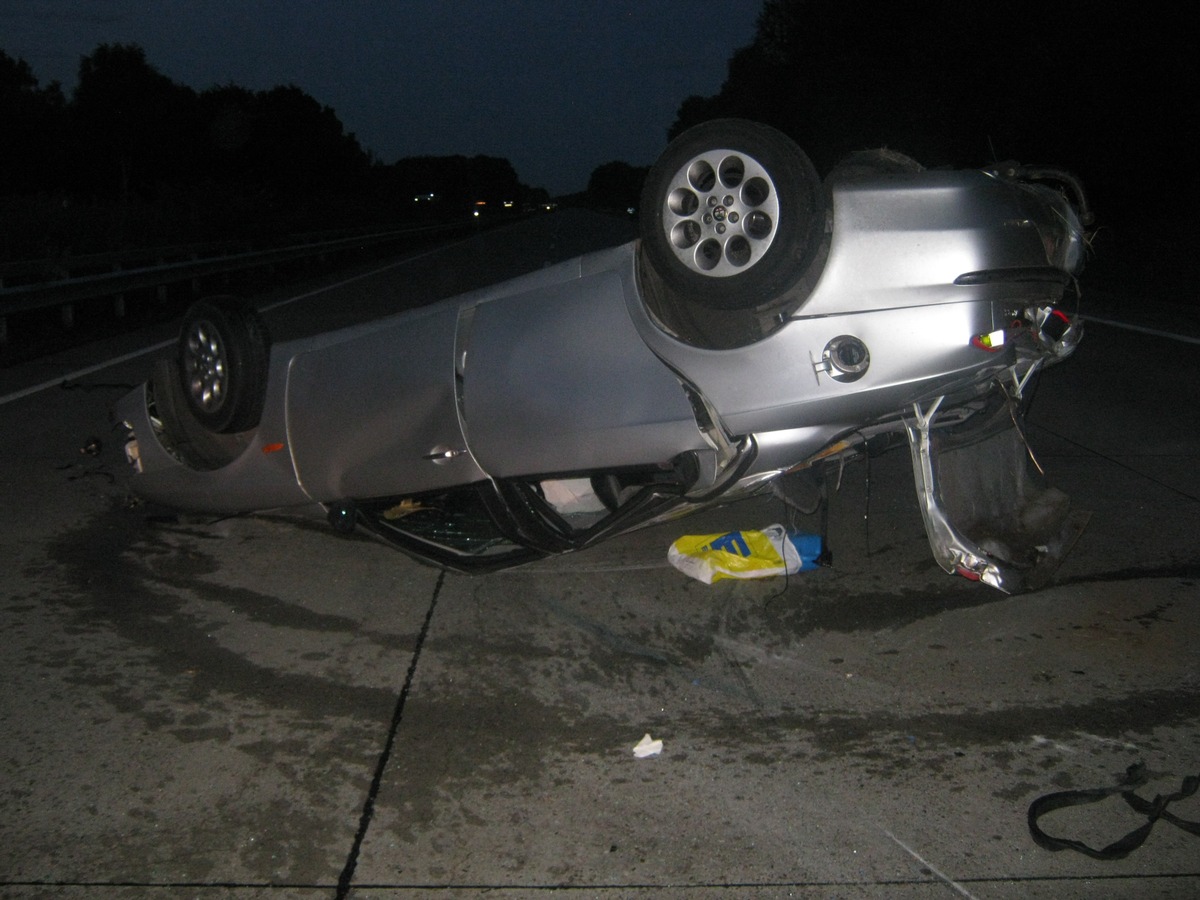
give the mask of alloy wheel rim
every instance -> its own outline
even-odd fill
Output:
[[[197,321],[186,336],[183,358],[183,364],[190,397],[197,407],[207,412],[214,412],[222,406],[228,389],[228,362],[225,348],[218,331],[209,321]]]
[[[731,150],[713,150],[695,156],[680,168],[668,185],[662,211],[663,232],[668,245],[678,260],[690,271],[706,277],[728,277],[745,271],[761,261],[778,233],[780,206],[776,184],[767,169],[751,155]]]

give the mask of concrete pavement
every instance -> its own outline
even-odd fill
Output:
[[[272,515],[210,521],[128,506],[119,441],[106,407],[148,370],[138,359],[0,406],[3,587],[0,591],[0,896],[26,898],[503,896],[1092,897],[1196,896],[1200,891],[1199,840],[1164,820],[1126,860],[1106,862],[1036,846],[1025,821],[1030,802],[1047,792],[1111,786],[1136,761],[1152,772],[1142,796],[1170,793],[1200,768],[1200,589],[1197,364],[1179,344],[1096,325],[1074,359],[1045,375],[1034,403],[1030,436],[1052,478],[1091,518],[1050,588],[1014,598],[942,573],[928,553],[903,448],[846,470],[831,516],[835,568],[787,579],[701,586],[666,566],[665,549],[677,535],[764,525],[785,515],[778,503],[759,500],[626,537],[584,553],[478,579],[437,572],[372,541]],[[1045,830],[1102,846],[1146,821],[1117,799],[1048,815]],[[51,379],[75,358],[3,374],[7,385]],[[631,750],[646,732],[664,741],[661,755],[638,760]],[[1200,820],[1200,797],[1171,807],[1182,819]],[[79,452],[92,435],[104,442],[97,457]]]

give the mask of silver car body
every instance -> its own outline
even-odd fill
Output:
[[[999,384],[1012,404],[1037,368],[1071,353],[1080,328],[1060,307],[1082,258],[1083,230],[1070,203],[1053,190],[986,171],[926,171],[855,179],[831,185],[824,265],[804,300],[773,322],[763,338],[722,350],[702,346],[664,325],[647,300],[637,240],[384,319],[271,347],[263,418],[254,430],[230,437],[228,459],[215,468],[190,465],[148,384],[124,399],[118,412],[132,430],[133,489],[146,498],[181,508],[223,513],[314,506],[362,520],[363,505],[390,508],[475,484],[503,498],[508,485],[523,484],[544,499],[548,485],[594,479],[599,473],[663,469],[687,455],[687,482],[642,501],[636,517],[621,502],[606,518],[562,528],[563,542],[526,540],[527,556],[449,546],[420,536],[404,548],[461,569],[494,555],[496,563],[583,548],[603,536],[760,491],[772,480],[823,459],[854,453],[873,433],[892,432],[908,436],[931,544],[943,567],[1011,591],[1028,586],[1027,579],[945,521],[933,437],[939,424],[967,420]],[[1052,314],[1065,324],[1046,334],[1039,325]],[[848,338],[855,351],[840,360],[838,341]],[[510,543],[523,535],[502,527]]]

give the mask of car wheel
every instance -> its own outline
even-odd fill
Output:
[[[829,180],[833,182],[873,176],[918,173],[924,170],[923,166],[915,160],[903,153],[886,148],[856,151],[840,161],[829,174]]]
[[[668,288],[705,306],[718,309],[750,309],[775,300],[803,277],[821,242],[825,223],[825,193],[812,162],[792,140],[769,126],[743,120],[729,119],[706,122],[687,131],[671,142],[648,175],[642,192],[640,229],[642,253]]]
[[[185,314],[178,345],[178,354],[182,388],[190,411],[197,421],[213,432],[229,433],[247,430],[257,425],[262,413],[267,378],[269,343],[268,333],[256,310],[236,298],[220,297],[197,301]]]
[[[163,444],[174,455],[191,468],[200,471],[211,471],[229,464],[245,449],[243,435],[219,434],[207,428],[197,421],[188,406],[183,389],[177,359],[158,359],[154,364],[147,392],[153,399],[153,416]]]

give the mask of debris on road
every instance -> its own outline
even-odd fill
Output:
[[[819,535],[787,531],[782,525],[774,524],[759,530],[736,531],[723,534],[682,536],[669,547],[668,559],[674,567],[691,577],[708,584],[723,579],[754,579],[807,571],[818,568],[823,542]]]
[[[633,747],[633,752],[636,758],[644,758],[659,755],[662,751],[664,742],[660,739],[653,739],[649,733],[646,733],[638,744]]]

